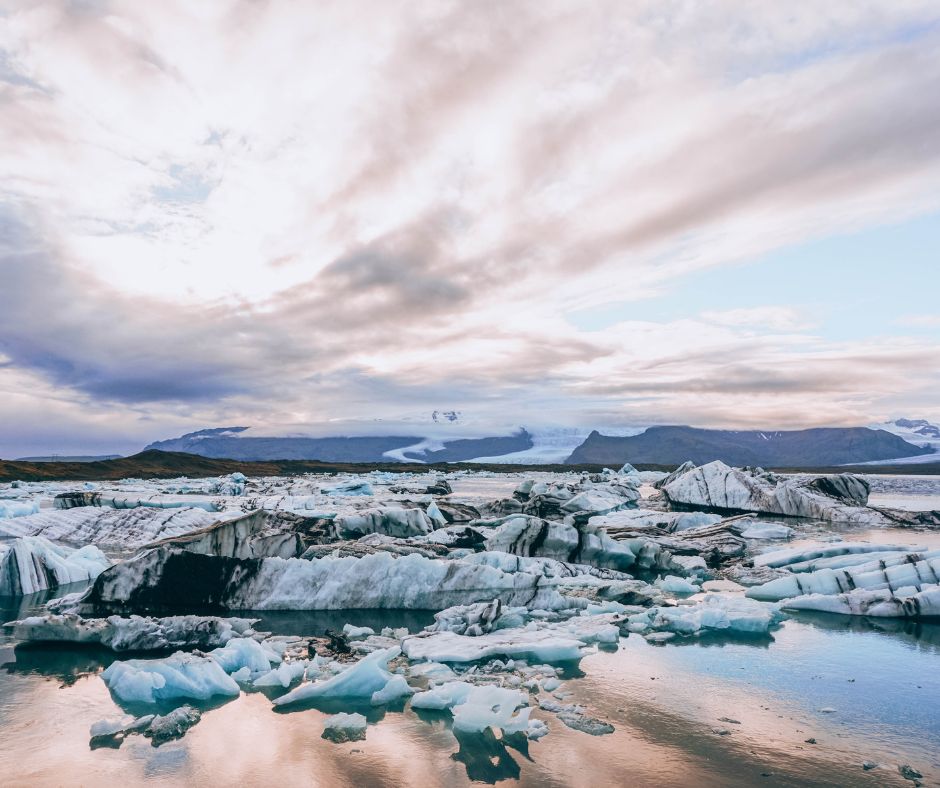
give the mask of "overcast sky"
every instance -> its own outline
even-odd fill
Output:
[[[598,425],[690,423],[702,426],[783,427],[862,424],[902,415],[940,420],[940,3],[905,0],[513,2],[56,2],[0,0],[0,454],[131,451],[151,440],[206,426],[294,424],[461,409],[482,420]]]

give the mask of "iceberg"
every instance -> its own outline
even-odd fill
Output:
[[[866,589],[855,589],[846,593],[832,594],[809,594],[787,599],[783,604],[784,609],[793,610],[816,611],[849,615],[885,618],[908,618],[915,619],[940,617],[940,584],[922,585],[919,591],[910,588],[893,591],[889,589],[872,590]]]
[[[97,546],[90,545],[77,549],[54,544],[45,538],[26,536],[5,543],[0,541],[0,596],[16,596],[30,594],[67,584],[92,580],[112,564]]]
[[[204,700],[217,695],[236,696],[240,694],[238,685],[214,659],[184,652],[177,652],[164,659],[144,660],[137,659],[113,662],[101,675],[111,692],[123,702],[155,703],[159,701],[186,698]]]
[[[940,522],[938,513],[907,513],[867,506],[869,484],[860,477],[849,474],[833,476],[785,476],[768,472],[758,468],[732,468],[718,460],[701,466],[675,472],[660,483],[660,488],[672,504],[729,513],[756,512],[878,526],[885,525]]]
[[[340,713],[327,717],[324,721],[324,729],[322,737],[338,743],[361,740],[365,739],[366,734],[367,720],[363,715],[356,713]]]
[[[281,707],[317,699],[346,698],[372,698],[373,694],[385,689],[393,677],[387,668],[389,661],[400,655],[401,651],[397,646],[387,649],[374,651],[336,675],[321,681],[309,682],[298,687],[273,701],[275,706]]]
[[[793,573],[750,588],[745,592],[748,597],[761,600],[775,601],[808,595],[835,595],[850,592],[857,589],[870,590],[912,588],[919,591],[922,586],[940,584],[940,551],[935,551],[922,558],[917,554],[899,554],[895,558],[869,562],[841,569],[825,568],[810,572]]]
[[[156,610],[180,605],[238,610],[327,610],[372,608],[381,609],[441,609],[463,603],[501,599],[504,604],[554,609],[569,606],[554,587],[542,583],[542,576],[525,572],[511,572],[467,561],[430,559],[416,554],[399,557],[384,551],[361,557],[326,557],[312,560],[271,558],[241,560],[159,548],[149,550],[102,573],[80,601],[79,609]]]
[[[530,557],[535,556],[552,558],[559,561],[588,565],[625,571],[634,564],[635,556],[625,544],[613,540],[602,530],[593,528],[588,525],[576,526],[558,522],[551,522],[528,515],[512,515],[499,524],[486,541],[486,550]]]
[[[26,642],[62,642],[100,645],[116,651],[156,651],[193,648],[208,649],[223,645],[234,637],[248,634],[255,620],[251,619],[192,615],[161,618],[111,616],[107,618],[86,618],[66,613],[28,617],[5,625],[16,639]]]
[[[140,507],[162,509],[197,508],[210,512],[218,511],[218,505],[215,501],[200,500],[190,496],[173,499],[160,494],[143,497],[130,495],[123,496],[95,491],[77,491],[57,494],[53,500],[53,508],[64,510],[81,507],[105,507],[117,509],[134,509]]]
[[[135,549],[163,537],[176,536],[205,527],[215,522],[217,517],[201,509],[189,508],[166,510],[148,508],[121,510],[85,507],[65,510],[44,510],[39,513],[10,520],[0,520],[0,536],[40,536],[50,540],[79,545],[93,544],[102,547],[112,547],[124,549]]]
[[[422,509],[401,509],[390,508],[386,509],[369,509],[352,514],[340,515],[333,519],[332,526],[336,539],[357,538],[367,534],[376,533],[401,538],[426,535],[434,530],[434,523]]]
[[[402,644],[402,651],[409,660],[452,663],[472,662],[493,657],[528,658],[546,662],[570,661],[581,659],[582,649],[587,645],[583,640],[548,629],[521,629],[515,628],[496,631],[475,637],[444,631],[414,636],[405,639]]]

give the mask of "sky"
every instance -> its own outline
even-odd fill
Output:
[[[900,416],[940,419],[940,3],[914,0],[753,2],[655,0],[515,3],[439,2],[109,2],[105,0],[0,0],[0,455],[132,452],[148,442],[211,426],[318,425],[459,409],[477,422],[623,427],[669,422],[729,428],[793,428],[868,424]]]

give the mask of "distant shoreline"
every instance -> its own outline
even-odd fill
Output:
[[[552,464],[440,463],[430,464],[408,463],[341,463],[299,460],[247,461],[209,458],[191,454],[150,450],[130,457],[90,462],[29,462],[0,460],[0,482],[23,481],[106,481],[127,478],[161,478],[218,476],[238,472],[251,476],[290,476],[308,473],[367,473],[373,471],[408,473],[436,473],[466,470],[488,471],[500,473],[537,472],[601,472],[605,466],[597,464]],[[940,475],[940,462],[905,465],[873,465],[773,468],[767,469],[783,473],[797,473],[926,476]],[[676,466],[637,464],[637,470],[670,471]]]

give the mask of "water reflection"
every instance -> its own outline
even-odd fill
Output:
[[[524,733],[515,733],[498,738],[489,728],[481,733],[454,732],[458,745],[458,751],[451,755],[452,759],[465,765],[468,778],[472,781],[492,784],[508,779],[518,779],[521,771],[520,765],[509,752],[509,748],[514,749],[531,762],[528,750],[528,741]]]
[[[18,645],[13,650],[14,660],[3,663],[0,667],[9,674],[20,673],[36,675],[56,680],[64,687],[71,686],[81,678],[97,674],[118,658],[114,653],[104,648],[92,646],[73,646],[52,644]]]

